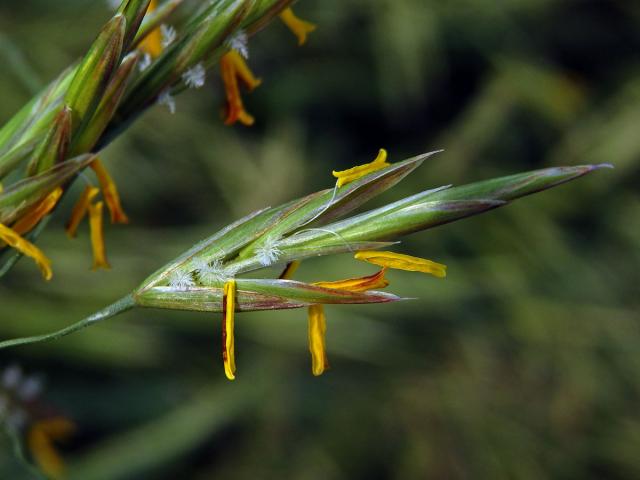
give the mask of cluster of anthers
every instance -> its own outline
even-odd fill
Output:
[[[106,253],[103,230],[103,210],[105,202],[109,210],[112,223],[128,223],[129,219],[123,211],[116,186],[102,163],[96,157],[90,165],[97,177],[100,189],[89,182],[74,207],[66,229],[69,238],[75,237],[80,222],[88,213],[90,229],[90,236],[93,253],[93,270],[110,268]],[[254,118],[245,110],[239,87],[240,83],[244,84],[250,92],[262,83],[252,72],[246,62],[248,55],[248,39],[246,34],[240,30],[226,43],[229,50],[220,60],[221,74],[225,89],[227,102],[225,124],[230,125],[239,122],[247,126],[254,124]],[[10,226],[0,223],[0,249],[9,246],[35,261],[47,281],[53,276],[50,259],[36,246],[24,237],[51,213],[63,196],[64,191],[63,187],[58,187],[30,209]],[[178,32],[172,27],[164,24],[150,32],[137,46],[143,55],[138,67],[142,70],[148,68],[176,38]],[[291,8],[286,8],[279,14],[280,18],[295,35],[302,46],[306,41],[308,34],[317,28],[313,24],[300,19],[296,16]],[[185,71],[181,79],[188,88],[201,88],[205,83],[206,71],[203,65],[199,63]],[[172,114],[176,110],[175,101],[168,90],[158,96],[158,103],[166,105]],[[147,14],[154,12],[158,8],[157,0],[151,0]],[[101,190],[104,201],[96,201]],[[116,8],[120,2],[108,2]],[[0,183],[0,194],[3,187]]]
[[[64,463],[56,448],[54,443],[68,439],[75,431],[75,424],[65,417],[55,412],[53,408],[42,401],[42,380],[36,376],[25,376],[19,366],[13,365],[6,368],[0,375],[0,422],[22,450],[22,444],[26,445],[29,454],[44,473],[50,478],[56,479],[61,478],[64,471]]]
[[[237,287],[235,278],[236,272],[229,267],[225,267],[220,260],[212,262],[201,261],[192,271],[176,270],[168,280],[170,288],[187,290],[198,285],[209,285],[215,282],[224,282],[222,305],[223,322],[222,327],[222,355],[226,377],[230,380],[234,380],[236,371],[234,325],[236,307]],[[328,289],[350,292],[367,292],[387,287],[389,283],[385,276],[387,269],[393,269],[420,272],[442,278],[446,277],[446,266],[426,259],[387,251],[366,250],[355,253],[355,259],[381,267],[379,271],[371,275],[334,281],[317,282],[312,285]],[[308,340],[312,364],[311,368],[313,375],[320,376],[329,366],[326,350],[326,318],[323,304],[316,304],[308,306]],[[387,161],[387,152],[383,148],[373,162],[342,171],[334,171],[333,176],[337,178],[336,189],[376,171],[391,166]],[[277,264],[280,254],[277,241],[269,240],[256,250],[255,254],[262,266],[271,266]],[[287,264],[279,279],[284,280],[291,279],[300,265],[300,261],[295,260]]]
[[[250,93],[261,84],[261,80],[255,76],[247,64],[248,50],[247,35],[243,32],[237,32],[228,43],[230,49],[220,60],[221,75],[225,88],[227,102],[225,124],[232,125],[238,122],[250,127],[255,121],[254,117],[245,110],[239,87],[241,81]],[[291,8],[286,8],[279,14],[280,18],[295,35],[300,46],[306,43],[307,35],[316,29],[315,24],[302,20],[296,16]]]
[[[90,163],[90,167],[95,174],[99,187],[95,186],[87,177],[83,175],[88,184],[73,208],[70,219],[66,226],[67,235],[71,238],[75,238],[80,223],[88,214],[89,220],[91,242],[93,250],[93,269],[106,269],[110,268],[106,255],[103,231],[103,211],[105,202],[110,213],[111,222],[125,224],[130,221],[122,208],[117,188],[109,173],[98,158],[94,158]],[[46,217],[51,213],[62,197],[64,192],[63,187],[57,187],[47,196],[24,213],[10,228],[0,223],[0,239],[8,245],[23,254],[33,259],[40,268],[43,276],[46,280],[50,280],[53,274],[51,266],[51,262],[41,250],[23,236],[31,231]],[[101,191],[103,200],[96,200]],[[0,243],[0,249],[5,246]]]
[[[392,252],[376,251],[360,251],[355,254],[354,258],[382,267],[379,271],[369,276],[324,282],[315,282],[314,285],[325,288],[353,292],[362,292],[386,288],[390,283],[385,277],[387,268],[426,273],[442,279],[446,276],[446,266],[426,259]],[[317,304],[308,307],[308,340],[312,363],[311,369],[314,376],[320,376],[329,366],[328,358],[326,352],[326,318],[323,305]],[[299,266],[299,262],[290,262],[281,275],[281,279],[290,279]],[[233,321],[229,322],[225,316],[225,323],[233,325]],[[225,373],[227,368],[225,363]]]
[[[248,35],[243,31],[238,31],[225,43],[230,50],[220,58],[220,71],[225,90],[226,99],[225,118],[224,123],[229,126],[239,122],[247,127],[255,124],[255,118],[246,111],[240,90],[241,83],[250,93],[263,82],[252,71],[246,62],[249,56]],[[144,70],[176,39],[176,31],[172,26],[163,25],[146,36],[138,47],[145,54],[138,67]],[[300,46],[306,43],[308,34],[316,29],[315,25],[296,16],[292,9],[288,6],[278,16],[296,37]],[[186,87],[198,89],[204,86],[206,79],[206,69],[201,62],[183,72],[182,79]],[[166,105],[171,113],[175,113],[176,107],[175,100],[169,91],[165,91],[158,97],[158,103]],[[152,0],[149,7],[149,13],[157,9],[157,0]]]

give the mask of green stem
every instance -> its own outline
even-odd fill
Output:
[[[134,307],[135,303],[132,295],[130,294],[105,308],[74,324],[52,333],[36,336],[21,338],[0,342],[0,349],[21,345],[37,343],[44,341],[55,340],[68,335],[85,328],[93,324],[117,315]]]

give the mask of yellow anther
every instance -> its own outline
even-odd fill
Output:
[[[152,58],[156,58],[163,52],[162,35],[160,28],[156,28],[147,34],[147,35],[140,43],[138,48],[143,52],[149,54]],[[151,0],[147,11],[147,15],[156,10],[157,6],[157,0]]]
[[[32,243],[22,237],[12,229],[0,223],[0,239],[10,246],[26,256],[32,258],[36,263],[40,269],[44,278],[47,280],[51,279],[53,274],[52,272],[50,260],[45,256],[43,252]]]
[[[90,186],[86,186],[83,192],[76,203],[72,211],[70,219],[65,228],[67,235],[71,238],[75,238],[79,224],[87,213],[90,204],[100,191],[97,187]]]
[[[372,251],[360,251],[355,254],[356,259],[365,261],[379,266],[408,271],[417,271],[433,275],[440,278],[446,277],[446,266],[426,259],[392,252]]]
[[[350,183],[378,170],[391,166],[387,161],[387,153],[385,149],[380,149],[376,158],[373,162],[353,167],[343,171],[333,171],[332,175],[337,178],[337,186],[341,187],[346,184]]]
[[[279,15],[281,19],[297,38],[300,46],[306,43],[307,35],[317,29],[315,24],[303,20],[296,16],[291,8],[286,8]]]
[[[311,305],[308,309],[308,331],[309,349],[311,354],[312,364],[312,372],[314,376],[320,376],[325,370],[329,368],[329,365],[326,353],[326,320],[323,305]]]
[[[222,332],[223,354],[222,352],[225,374],[229,380],[234,380],[236,371],[235,356],[234,322],[235,308],[236,284],[235,280],[229,280],[224,284],[223,293],[223,325]]]
[[[308,326],[309,348],[312,360],[312,373],[317,376],[321,375],[329,366],[328,359],[326,353],[326,318],[323,306],[319,305],[311,305],[308,310]],[[362,292],[375,289],[388,287],[388,281],[384,278],[385,268],[370,276],[347,279],[329,282],[317,282],[313,285],[329,289],[346,290],[353,292]]]
[[[30,428],[27,435],[27,444],[30,452],[33,458],[40,468],[49,478],[56,479],[63,478],[65,467],[63,460],[59,454],[55,447],[54,442],[64,440],[70,436],[75,430],[75,425],[70,421],[61,417],[54,418],[35,422]]]
[[[90,204],[88,207],[90,227],[90,232],[93,255],[93,265],[92,269],[96,270],[100,268],[106,269],[110,269],[110,265],[107,259],[106,255],[103,228],[103,211],[104,203],[100,201],[95,204]]]
[[[227,101],[227,110],[225,124],[230,125],[239,122],[246,126],[251,126],[255,121],[253,117],[246,112],[240,93],[238,79],[242,81],[250,92],[261,84],[261,80],[255,77],[249,68],[242,56],[235,50],[231,50],[221,58],[220,62],[222,79],[225,86],[226,97]]]
[[[32,230],[43,218],[51,212],[58,202],[62,195],[63,191],[62,187],[58,187],[54,190],[41,201],[29,210],[17,221],[12,226],[12,228],[17,234],[22,235]]]
[[[390,284],[385,278],[385,270],[384,268],[372,275],[363,277],[353,278],[336,281],[326,282],[316,282],[314,285],[330,289],[347,290],[353,292],[364,292],[369,290],[385,288]]]
[[[129,223],[129,219],[122,209],[120,198],[116,185],[101,161],[97,157],[90,165],[94,171],[100,184],[105,201],[110,212],[111,223],[117,223],[124,224]]]

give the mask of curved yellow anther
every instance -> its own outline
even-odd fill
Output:
[[[40,269],[45,280],[50,280],[53,274],[52,272],[50,260],[45,256],[43,252],[32,243],[22,237],[10,228],[0,223],[0,240],[4,241],[6,244],[28,257],[32,258],[36,263]]]
[[[384,268],[374,274],[369,276],[341,280],[328,282],[315,282],[314,285],[325,288],[343,290],[347,290],[353,292],[363,292],[375,289],[379,289],[387,287],[389,283],[385,278],[386,269]]]
[[[408,271],[415,271],[430,274],[437,277],[442,278],[446,277],[446,265],[441,264],[425,259],[408,255],[400,254],[392,252],[376,251],[360,251],[355,254],[356,259],[368,262],[379,266]]]
[[[107,269],[111,268],[106,256],[103,228],[103,211],[104,203],[100,201],[95,204],[90,204],[88,207],[90,227],[90,232],[93,255],[93,264],[92,269],[96,270],[100,268]]]
[[[112,225],[116,223],[125,224],[129,223],[129,219],[122,208],[119,194],[115,183],[101,161],[97,158],[89,164],[94,171],[100,184],[105,201],[110,212],[111,221]]]
[[[223,293],[223,325],[222,332],[223,354],[222,352],[225,374],[229,380],[234,380],[236,371],[235,354],[234,322],[235,308],[236,283],[233,279],[228,281],[224,284]]]
[[[100,190],[96,187],[90,185],[85,187],[84,191],[78,199],[72,211],[71,216],[65,228],[67,234],[69,238],[75,238],[79,224],[87,213],[90,204],[98,194]]]
[[[279,15],[281,19],[297,38],[300,46],[306,43],[308,34],[312,32],[317,28],[315,24],[303,20],[296,16],[291,8],[286,8]]]
[[[346,184],[350,183],[378,170],[391,166],[387,161],[387,151],[384,149],[380,149],[376,158],[373,162],[353,167],[343,171],[333,171],[332,174],[337,180],[337,186],[341,187]]]
[[[27,436],[27,444],[30,452],[35,461],[43,472],[49,477],[55,479],[62,479],[65,468],[64,462],[54,445],[54,441],[64,440],[72,434],[75,430],[75,424],[65,418],[59,417],[35,422],[29,429]]]
[[[328,359],[326,353],[326,320],[323,305],[311,305],[308,309],[308,330],[309,348],[312,360],[312,372],[314,376],[320,376],[329,366]]]
[[[12,226],[13,230],[20,235],[23,235],[31,230],[47,215],[51,212],[58,202],[62,195],[63,191],[62,187],[58,187],[54,190],[41,201],[29,210],[17,221]]]
[[[316,305],[311,305],[308,310],[308,328],[309,348],[312,360],[312,373],[316,376],[321,375],[329,366],[328,358],[326,352],[326,318],[323,306],[318,304]],[[385,288],[390,283],[384,278],[385,272],[384,268],[378,272],[369,276],[354,278],[328,282],[317,282],[313,284],[320,287],[331,289],[346,290],[353,292],[362,292],[374,289]]]
[[[138,47],[142,52],[146,53],[155,59],[163,52],[162,35],[160,28],[156,28],[147,34],[147,35],[140,43]],[[147,10],[147,15],[156,10],[157,6],[157,0],[151,0],[151,1]]]
[[[246,126],[251,126],[256,120],[246,112],[240,93],[238,80],[242,81],[250,92],[261,84],[261,80],[255,77],[249,68],[242,56],[235,50],[231,50],[221,58],[220,63],[222,79],[225,86],[226,97],[227,101],[227,115],[224,124],[231,125],[239,121],[239,122]]]

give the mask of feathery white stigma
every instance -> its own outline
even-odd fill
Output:
[[[191,287],[195,286],[195,282],[194,282],[190,272],[180,271],[182,270],[175,270],[172,274],[169,280],[169,286],[173,288],[180,289],[187,289]]]
[[[176,104],[175,100],[169,91],[170,90],[166,90],[159,95],[158,100],[158,104],[162,105],[166,105],[168,109],[171,114],[175,114],[176,110]]]
[[[190,68],[183,73],[182,78],[186,85],[190,88],[200,88],[205,85],[206,76],[206,72],[204,67],[201,62]]]
[[[177,34],[176,30],[172,26],[163,24],[160,27],[162,39],[162,46],[165,48],[171,45],[175,41]]]
[[[25,401],[33,401],[39,396],[43,389],[43,382],[41,378],[36,376],[30,376],[25,379],[19,387],[17,393],[19,398]]]
[[[233,35],[227,42],[228,47],[233,50],[236,50],[240,55],[246,59],[249,58],[248,37],[246,33],[242,30],[240,30]]]
[[[152,62],[152,58],[150,54],[146,53],[142,56],[142,57],[138,63],[138,68],[140,72],[144,71],[145,70],[150,66]]]
[[[223,282],[232,276],[226,272],[221,260],[217,259],[214,260],[210,263],[204,259],[201,259],[196,265],[195,271],[200,282],[204,284],[211,284],[217,282]]]
[[[275,263],[283,252],[277,246],[278,241],[274,238],[269,238],[265,243],[256,249],[256,255],[259,262],[264,266],[269,266]]]
[[[23,376],[22,370],[20,366],[13,364],[8,367],[2,372],[1,383],[2,388],[8,390],[15,389],[21,383]]]

